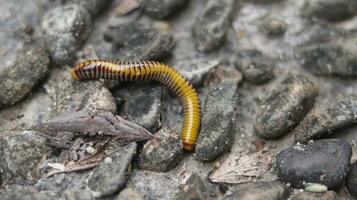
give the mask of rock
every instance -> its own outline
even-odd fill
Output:
[[[204,80],[209,73],[209,72],[213,70],[221,63],[221,59],[208,59],[205,57],[198,58],[194,57],[196,58],[186,59],[181,60],[176,64],[178,65],[172,66],[193,85],[196,86],[200,86],[202,85]]]
[[[345,44],[333,43],[329,42],[327,43],[307,45],[302,47],[298,50],[298,54],[301,60],[301,63],[304,68],[313,74],[319,76],[329,76],[334,75],[348,77],[352,77],[357,75],[357,71],[356,66],[357,60],[354,55],[355,55],[355,50],[346,48],[349,42],[356,43],[353,41],[348,41],[347,39]]]
[[[32,131],[12,131],[1,134],[0,141],[0,167],[3,172],[3,177],[4,181],[8,180],[23,181],[27,181],[31,182],[38,178],[41,168],[44,163],[46,158],[50,156],[51,150],[47,144],[46,140],[38,135]]]
[[[233,200],[237,199],[246,200],[256,199],[273,200],[280,200],[285,199],[289,196],[290,192],[289,188],[284,184],[281,183],[277,181],[273,181],[275,182],[263,182],[249,183],[237,185],[230,188],[225,194],[222,198],[222,200]]]
[[[285,134],[296,126],[305,116],[315,103],[315,98],[318,94],[318,90],[314,84],[307,78],[301,75],[292,75],[282,80],[274,89],[267,93],[262,102],[258,111],[257,112],[254,127],[255,132],[259,137],[267,139],[276,138]]]
[[[304,192],[300,192],[296,194],[291,197],[291,200],[338,200],[341,198],[333,191],[328,191],[324,193],[320,193]]]
[[[74,60],[75,54],[84,43],[91,31],[92,26],[91,22],[91,18],[87,10],[80,6],[73,4],[71,5],[67,5],[60,7],[54,8],[50,10],[44,15],[42,20],[43,38],[48,49],[51,55],[52,60],[55,64],[60,65],[68,64]]]
[[[129,93],[123,95],[124,101],[121,111],[123,116],[125,116],[132,121],[142,126],[147,129],[153,133],[156,132],[159,127],[161,105],[162,87],[157,85],[149,84],[142,84],[126,87],[124,85],[123,89]]]
[[[142,6],[143,4],[144,10],[145,12],[151,16],[159,18],[165,18],[169,16],[170,16],[178,11],[187,4],[188,0],[163,0],[165,1],[159,0],[143,0],[141,3]]]
[[[142,151],[139,156],[139,161],[138,161],[140,168],[151,171],[166,172],[170,170],[175,167],[178,162],[182,159],[183,152],[182,151],[182,146],[181,141],[177,134],[173,134],[171,130],[162,129],[155,135],[159,137],[159,140],[151,140],[146,143]]]
[[[148,25],[137,22],[128,22],[116,26],[110,27],[108,29],[104,34],[104,39],[109,42],[113,43],[113,52],[117,58],[121,58],[123,60],[155,60],[166,57],[170,52],[174,46],[175,42],[172,34],[158,29]]]
[[[284,34],[287,28],[287,25],[285,21],[281,19],[269,16],[269,17],[266,18],[262,20],[262,21],[259,28],[260,28],[261,32],[262,32],[269,37],[276,37],[280,36]]]
[[[106,157],[102,162],[99,167],[95,169],[92,175],[88,181],[88,186],[92,191],[93,195],[97,198],[106,196],[111,195],[120,190],[124,187],[128,174],[127,170],[136,152],[137,144],[135,143],[130,143],[114,152]]]
[[[65,191],[64,195],[65,199],[66,200],[93,200],[95,199],[91,192],[92,191],[86,190],[76,190],[78,191],[72,190],[68,190],[70,191]]]
[[[295,141],[305,142],[309,140],[314,139],[321,138],[330,135],[334,130],[356,123],[357,117],[357,97],[351,96],[350,96],[334,101],[329,101],[327,104],[319,106],[315,108],[309,113],[307,115],[296,128],[294,131],[295,137]]]
[[[229,76],[223,78],[221,82],[210,87],[210,89],[205,101],[203,109],[201,132],[198,137],[196,148],[196,154],[197,158],[203,161],[211,161],[224,152],[230,150],[233,139],[234,122],[237,104],[237,92],[238,84],[240,81],[241,76],[238,71],[224,69]]]
[[[348,189],[348,190],[352,196],[357,197],[357,162],[354,162],[351,167],[347,176],[347,179],[346,186]]]
[[[240,70],[243,74],[244,78],[245,78],[250,82],[254,83],[255,84],[262,84],[270,80],[274,77],[274,72],[273,68],[275,67],[275,63],[274,62],[271,58],[264,54],[260,51],[255,49],[246,49],[238,52],[235,60],[235,64],[238,70]]]
[[[319,183],[324,185],[331,189],[339,187],[347,174],[352,152],[352,148],[350,144],[344,140],[334,139],[323,139],[304,145],[299,144],[282,151],[276,156],[276,166],[279,179],[284,182],[289,183],[294,187],[300,188],[304,186],[304,183]]]
[[[331,0],[305,0],[305,1],[300,11],[301,14],[306,17],[313,18],[317,17],[316,18],[324,20],[333,22],[342,20],[347,19],[355,15],[357,10],[357,2],[353,0],[341,0],[337,1]]]
[[[135,188],[131,187],[126,187],[128,188],[123,189],[120,193],[114,200],[144,200],[144,198]]]
[[[5,200],[24,200],[22,199],[31,200],[50,200],[55,199],[55,195],[50,191],[36,191],[35,188],[28,186],[12,185],[4,191],[3,190],[0,194],[0,199]]]
[[[0,109],[5,106],[12,105],[16,103],[25,97],[35,86],[37,84],[49,73],[50,63],[49,57],[47,53],[43,48],[37,47],[33,47],[33,48],[24,53],[11,65],[0,69],[0,87],[2,88],[0,91]]]
[[[72,2],[79,5],[80,6],[88,10],[90,15],[94,16],[96,15],[104,9],[111,1],[112,0],[71,0],[67,2]]]
[[[210,198],[210,194],[203,182],[197,174],[194,174],[190,176],[183,187],[177,195],[176,194],[175,200],[188,200],[186,199],[195,200],[205,200]]]
[[[224,0],[220,1],[212,0],[207,1],[207,2],[203,12],[196,20],[193,26],[193,36],[198,50],[204,52],[208,52],[213,50],[219,47],[222,43],[226,35],[228,29],[230,25],[230,20],[231,16],[234,6],[235,0]]]

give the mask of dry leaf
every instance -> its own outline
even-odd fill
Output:
[[[243,155],[239,154],[238,155],[234,154],[228,157],[219,168],[212,172],[209,178],[212,182],[229,183],[236,184],[240,183],[249,182],[255,180],[263,175],[270,169],[272,160],[272,156],[269,152],[263,151],[247,155]]]
[[[123,16],[129,13],[134,10],[140,6],[139,2],[135,0],[124,0],[120,1],[116,7],[115,7],[113,12],[118,16]]]

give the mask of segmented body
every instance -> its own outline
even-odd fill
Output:
[[[182,141],[184,149],[191,151],[194,149],[195,145],[200,129],[201,118],[200,103],[197,93],[190,83],[174,69],[164,64],[158,62],[148,61],[127,62],[103,60],[89,60],[76,65],[72,70],[71,73],[73,79],[77,80],[100,79],[114,79],[126,81],[145,80],[156,80],[169,88],[176,94],[183,104],[184,110],[184,122],[182,130]]]

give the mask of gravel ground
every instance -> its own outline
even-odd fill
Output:
[[[353,0],[220,0],[53,0],[49,1],[33,0],[0,1],[0,199],[103,199],[107,200],[178,199],[263,199],[268,200],[350,199],[357,198],[357,126],[357,15],[357,2]],[[200,97],[202,110],[202,125],[195,152],[183,151],[180,136],[183,120],[183,110],[179,101],[171,91],[154,82],[89,81],[85,82],[71,80],[69,70],[80,61],[99,58],[118,60],[157,60],[168,64],[176,69],[194,85]],[[132,122],[149,130],[155,137],[146,132],[145,140],[138,134],[125,140],[115,136],[118,127]],[[78,115],[78,111],[99,124],[106,124],[106,128],[76,124],[76,128],[68,129],[68,123],[86,121]],[[60,116],[68,121],[46,130],[37,128],[45,122],[52,122]]]

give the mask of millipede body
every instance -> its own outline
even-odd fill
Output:
[[[174,92],[182,102],[184,109],[184,122],[182,130],[182,141],[184,149],[190,151],[194,150],[195,145],[200,129],[201,118],[200,103],[197,93],[191,84],[174,69],[164,64],[158,62],[150,61],[125,62],[121,61],[96,60],[89,60],[78,64],[71,70],[71,75],[74,80],[105,79],[113,79],[125,81],[146,80],[155,80],[166,86]]]

